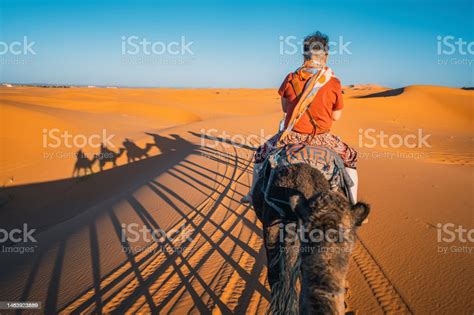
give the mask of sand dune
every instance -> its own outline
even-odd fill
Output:
[[[261,142],[260,136],[273,135],[281,118],[279,100],[275,90],[190,89],[48,89],[25,87],[1,88],[0,93],[1,132],[0,141],[1,168],[0,225],[9,229],[27,223],[37,230],[33,253],[0,253],[1,280],[0,301],[42,301],[46,312],[84,312],[103,311],[200,313],[209,310],[224,313],[262,313],[268,304],[269,294],[260,225],[251,208],[238,202],[250,185],[253,148]],[[474,94],[468,90],[430,86],[411,86],[393,90],[372,84],[344,88],[345,109],[342,120],[334,124],[334,131],[360,151],[360,197],[372,205],[371,221],[359,231],[360,240],[352,258],[349,278],[351,293],[349,300],[350,308],[364,314],[381,314],[389,312],[442,313],[462,314],[474,310],[471,293],[474,276],[471,253],[438,253],[436,223],[452,223],[472,227],[473,156],[472,133]],[[149,144],[148,157],[128,164],[126,153],[117,159],[117,168],[108,163],[102,173],[94,163],[92,176],[71,178],[78,146],[67,147],[63,141],[58,147],[44,146],[44,129],[89,136],[106,132],[111,135],[116,153],[126,137],[143,150]],[[429,146],[413,148],[385,148],[379,141],[372,147],[364,132],[369,129],[403,137],[421,132],[428,137]],[[134,224],[154,230],[161,229],[170,232],[170,239],[159,242],[140,240],[132,243],[121,238],[123,224]],[[90,158],[100,150],[88,144],[83,150]],[[255,134],[248,142],[235,145],[227,143],[232,136],[238,141]]]

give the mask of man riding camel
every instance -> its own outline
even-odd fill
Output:
[[[306,144],[312,146],[324,146],[337,153],[343,161],[347,172],[354,184],[350,189],[353,203],[357,202],[357,188],[358,180],[356,168],[357,158],[357,152],[338,137],[330,132],[332,122],[340,119],[343,107],[343,103],[341,83],[334,75],[331,69],[326,66],[329,50],[329,39],[327,35],[317,32],[308,36],[304,39],[303,48],[304,64],[295,71],[287,75],[278,91],[281,98],[282,109],[286,116],[285,117],[283,129],[257,149],[255,157],[254,178],[250,193],[241,200],[245,202],[251,202],[251,192],[257,180],[262,164],[271,152],[278,148],[291,144]]]

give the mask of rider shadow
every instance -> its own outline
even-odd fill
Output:
[[[171,151],[176,151],[176,141],[179,141],[183,139],[178,135],[174,134],[170,135],[172,138],[165,137],[154,133],[145,132],[145,134],[149,135],[149,136],[153,137],[155,147],[156,146],[162,153],[173,152]]]
[[[154,143],[147,143],[144,149],[140,147],[130,139],[126,138],[123,144],[127,153],[127,160],[129,163],[140,159],[149,157],[148,153],[150,149],[154,146],[160,150],[162,155],[163,154],[171,152],[175,152],[178,148],[188,143],[188,141],[183,138],[179,135],[175,134],[170,135],[171,138],[162,136],[157,134],[145,132],[145,134],[149,135],[153,137]]]
[[[96,156],[99,163],[100,172],[101,170],[102,172],[107,163],[112,163],[112,167],[116,167],[117,165],[117,159],[120,158],[125,151],[125,148],[121,147],[119,148],[118,152],[116,152],[108,148],[103,144],[101,144],[100,151],[100,153],[95,155]]]
[[[144,158],[148,158],[149,156],[148,152],[149,152],[154,145],[154,144],[150,143],[146,143],[145,148],[143,148],[139,146],[133,141],[131,139],[125,138],[125,139],[122,144],[125,148],[126,152],[127,160],[128,163],[135,162],[136,160],[140,160]]]
[[[185,145],[188,141],[181,137],[180,135],[176,134],[170,134],[169,137],[165,137],[154,133],[145,132],[145,135],[146,134],[153,137],[154,142],[154,146],[155,146],[160,150],[161,154],[169,153],[170,152],[175,152],[180,146]]]
[[[96,161],[98,157],[96,155],[91,159],[88,158],[86,154],[81,150],[80,148],[76,154],[76,159],[77,159],[73,169],[72,177],[76,177],[75,176],[79,177],[82,169],[84,171],[84,175],[87,175],[88,171],[89,171],[91,175],[93,172],[92,167],[93,165]]]

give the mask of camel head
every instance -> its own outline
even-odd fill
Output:
[[[320,314],[315,310],[321,310],[321,314],[337,314],[341,312],[340,307],[344,298],[344,283],[349,263],[349,259],[355,243],[357,229],[368,215],[371,208],[366,203],[360,202],[352,206],[341,193],[328,190],[319,193],[308,199],[300,195],[290,197],[291,208],[302,221],[302,230],[304,237],[301,243],[301,263],[302,279],[300,304],[300,309],[303,314]]]
[[[300,194],[297,194],[290,197],[290,206],[293,212],[305,222],[311,222],[318,226],[334,226],[334,224],[342,224],[347,229],[354,229],[361,225],[370,212],[370,208],[368,204],[362,202],[352,205],[349,202],[341,193],[329,190],[325,190],[308,199]]]

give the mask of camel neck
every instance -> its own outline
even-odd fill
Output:
[[[343,279],[337,279],[341,281],[332,282],[330,289],[326,283],[320,283],[315,279],[307,279],[311,282],[304,283],[304,279],[301,285],[301,301],[311,301],[311,304],[307,305],[302,305],[303,314],[344,314],[344,298],[345,292]]]
[[[307,305],[302,304],[301,307],[302,314],[320,314],[318,313],[320,310],[321,314],[344,314],[344,302],[345,292],[343,286],[341,286],[341,289],[337,291],[329,291],[309,286],[303,286],[301,297],[301,301],[307,301],[310,303]]]

